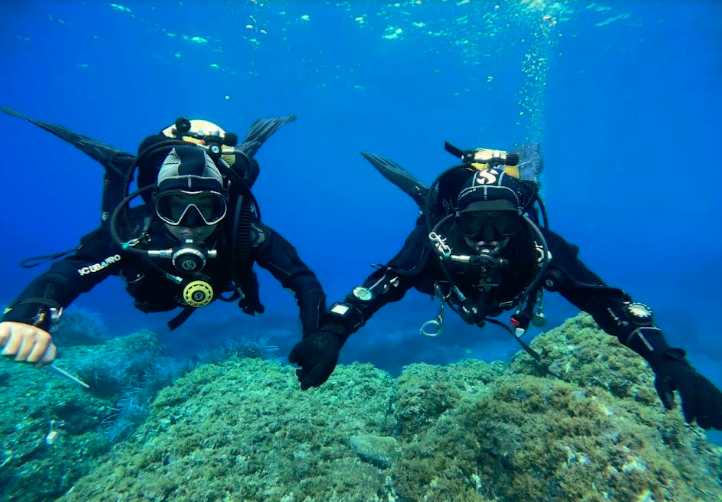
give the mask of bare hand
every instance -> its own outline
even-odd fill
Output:
[[[35,326],[17,322],[0,322],[0,347],[4,347],[0,354],[4,356],[14,356],[14,361],[34,363],[48,364],[55,360],[57,350],[49,333]]]

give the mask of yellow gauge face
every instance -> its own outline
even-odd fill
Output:
[[[183,297],[185,302],[190,306],[197,308],[203,307],[209,304],[213,299],[213,289],[210,284],[204,281],[196,280],[198,281],[193,281],[186,285],[183,291]]]

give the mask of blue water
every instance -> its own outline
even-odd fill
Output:
[[[716,166],[722,127],[722,4],[713,0],[690,2],[478,2],[474,1],[332,2],[258,2],[3,2],[0,8],[2,55],[1,103],[36,118],[61,124],[133,153],[142,138],[165,127],[179,116],[205,118],[241,135],[255,119],[294,113],[299,119],[276,134],[257,155],[263,170],[254,190],[262,206],[264,221],[291,241],[322,282],[330,301],[339,300],[371,272],[370,264],[388,260],[398,251],[415,220],[415,203],[381,177],[357,152],[367,150],[391,157],[427,183],[455,160],[442,149],[444,139],[464,147],[508,148],[539,140],[545,157],[544,192],[552,228],[580,247],[584,261],[604,279],[655,308],[657,319],[672,344],[686,348],[693,363],[718,384],[722,384],[722,348],[717,327],[722,271],[718,256],[722,183]],[[69,248],[99,223],[101,167],[74,149],[27,123],[2,115],[0,125],[4,196],[0,198],[1,303],[8,303],[39,271],[18,268],[21,258]],[[101,312],[116,335],[146,327],[157,331],[172,354],[186,355],[231,336],[270,333],[285,351],[300,337],[294,298],[261,269],[261,294],[268,313],[251,319],[228,304],[211,305],[173,334],[164,326],[169,314],[144,315],[134,310],[120,280],[110,279],[75,303]],[[436,314],[436,304],[413,292],[401,302],[387,306],[344,347],[341,362],[369,361],[394,373],[410,362],[444,363],[467,357],[502,359],[518,349],[501,330],[491,327],[482,332],[449,318],[448,334],[437,340],[421,339],[417,328]],[[578,312],[567,303],[548,293],[546,311],[552,328]]]

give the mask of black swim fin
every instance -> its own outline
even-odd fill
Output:
[[[383,176],[409,195],[421,208],[425,207],[427,194],[429,189],[421,183],[403,167],[391,160],[382,156],[366,152],[361,152],[361,155],[369,161],[379,172]]]
[[[236,149],[241,151],[249,157],[253,157],[257,152],[265,141],[277,131],[283,125],[295,121],[296,117],[295,115],[288,116],[271,119],[260,119],[255,121],[251,126],[245,138]]]
[[[135,163],[135,156],[131,154],[92,139],[62,126],[57,125],[33,119],[17,111],[7,107],[1,106],[0,110],[8,115],[23,119],[30,122],[64,140],[77,148],[101,164],[108,170],[113,172],[122,178],[127,174],[127,170]]]
[[[136,159],[134,155],[110,146],[73,131],[65,127],[33,119],[15,110],[2,106],[0,110],[8,115],[25,120],[51,133],[70,144],[101,164],[105,168],[101,207],[101,225],[105,226],[109,224],[112,213],[127,194],[127,188],[132,179]]]

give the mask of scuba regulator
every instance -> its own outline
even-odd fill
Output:
[[[147,219],[141,235],[127,241],[123,241],[118,232],[117,220],[124,207],[134,198],[154,186],[149,186],[135,192],[125,199],[113,213],[109,229],[114,241],[125,251],[138,255],[153,269],[172,282],[182,286],[182,297],[186,304],[196,308],[208,305],[214,299],[214,291],[206,276],[200,273],[207,263],[208,258],[214,258],[218,255],[216,249],[209,249],[202,241],[192,234],[182,234],[178,246],[166,249],[142,249],[137,246],[148,238],[148,232],[151,220]],[[193,278],[189,280],[165,270],[156,263],[152,258],[170,259],[176,270],[183,274],[192,274]]]
[[[190,234],[181,236],[181,246],[175,248],[167,255],[159,257],[170,258],[176,269],[189,273],[200,272],[205,266],[208,258],[214,258],[218,255],[216,249],[208,250],[206,246],[201,242],[196,242],[194,235]]]

